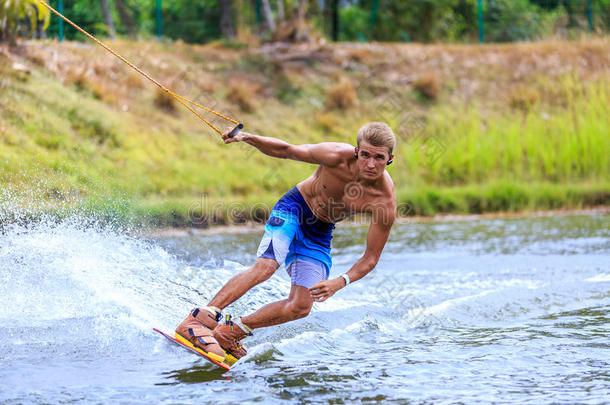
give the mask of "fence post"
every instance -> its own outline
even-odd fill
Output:
[[[592,0],[587,0],[587,9],[586,11],[587,15],[589,32],[593,32],[594,27],[593,24]]]
[[[257,24],[258,24],[259,36],[261,35],[262,31],[262,9],[261,0],[256,0],[255,6],[256,10]]]
[[[484,43],[484,23],[483,4],[483,0],[478,0],[477,3],[478,26],[479,36],[479,43]]]
[[[162,35],[162,0],[156,0],[156,32],[158,39],[160,39]]]
[[[377,16],[379,5],[379,0],[374,0],[369,23],[369,28],[368,26],[369,34],[374,28]]]
[[[64,38],[64,28],[63,19],[59,18],[58,30],[59,42],[62,42]],[[63,0],[59,0],[58,9],[59,13],[63,15],[64,12],[63,7]]]

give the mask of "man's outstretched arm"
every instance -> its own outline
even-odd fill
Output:
[[[377,213],[373,212],[373,216],[367,237],[367,246],[364,254],[351,268],[347,273],[351,283],[362,278],[375,268],[389,236],[395,217],[395,209],[392,207],[384,209],[380,209]],[[322,281],[317,283],[309,289],[313,297],[316,302],[322,302],[329,298],[346,285],[346,281],[342,276],[334,279]]]
[[[321,164],[327,166],[333,166],[337,165],[348,156],[353,153],[353,147],[347,144],[328,142],[317,144],[293,145],[280,139],[269,137],[265,137],[242,131],[230,139],[228,135],[232,128],[228,128],[222,136],[225,143],[240,142],[244,142],[256,148],[266,155],[278,158],[289,159],[315,164]]]

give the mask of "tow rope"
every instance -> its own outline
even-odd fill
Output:
[[[229,134],[228,136],[231,137],[235,136],[243,127],[243,125],[237,121],[221,114],[209,108],[199,104],[170,90],[122,56],[116,52],[99,40],[53,8],[43,0],[36,0],[52,12],[82,33],[139,73],[174,98],[206,124],[213,129],[221,136],[223,133],[190,106],[185,103],[187,102],[198,107],[236,125]]]

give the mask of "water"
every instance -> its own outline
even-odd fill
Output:
[[[56,223],[6,226],[0,230],[0,403],[49,403],[72,402],[111,403],[345,403],[360,402],[399,403],[607,403],[610,396],[610,215],[588,215],[430,223],[407,223],[396,225],[377,269],[324,303],[317,304],[308,318],[259,331],[245,342],[251,354],[226,374],[151,331],[155,326],[171,332],[193,306],[205,304],[223,282],[252,263],[261,232],[196,235],[170,235],[139,238],[74,219]],[[334,276],[344,273],[363,251],[367,228],[339,225],[334,238]],[[267,302],[283,298],[290,289],[284,269],[229,308],[233,314],[244,314]]]

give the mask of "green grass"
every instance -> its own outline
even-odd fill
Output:
[[[444,185],[448,186],[484,183],[497,180],[504,180],[516,183],[548,182],[563,183],[579,183],[583,181],[609,181],[610,161],[608,154],[610,147],[610,81],[598,82],[580,87],[569,81],[560,84],[570,97],[568,109],[539,105],[532,106],[527,112],[511,110],[482,115],[478,106],[439,106],[431,111],[421,135],[399,146],[399,155],[403,156],[401,169],[396,177],[400,180],[401,174],[406,173],[404,181],[411,183]]]
[[[6,189],[21,190],[44,211],[98,215],[110,221],[128,218],[161,226],[206,226],[212,223],[234,223],[249,219],[262,219],[280,195],[314,170],[314,166],[288,161],[273,160],[242,144],[223,145],[215,134],[181,108],[173,115],[154,107],[154,91],[148,88],[133,92],[129,113],[74,85],[64,84],[45,69],[36,67],[27,81],[12,76],[7,59],[0,56],[0,73],[9,78],[0,101],[0,181]],[[413,92],[400,92],[401,104],[382,117],[397,129],[406,122],[417,125],[407,132],[399,131],[395,163],[388,168],[395,182],[401,215],[433,215],[439,213],[472,213],[569,208],[610,204],[610,80],[606,74],[586,82],[566,73],[552,80],[540,76],[526,96],[512,94],[513,102],[496,103],[493,97],[459,102],[442,95],[438,101],[421,103]],[[295,143],[331,141],[354,142],[356,130],[362,123],[380,118],[372,102],[374,95],[359,94],[359,105],[351,110],[326,112],[310,100],[324,101],[323,89],[334,82],[326,77],[309,87],[305,77],[285,76],[270,96],[258,97],[256,111],[239,114],[249,131],[279,137]],[[213,94],[226,94],[225,82],[220,84]],[[242,67],[247,74],[253,69],[248,65]]]
[[[400,214],[404,216],[413,215],[427,216],[442,213],[474,213],[531,211],[536,210],[551,210],[565,208],[575,209],[603,205],[607,205],[610,200],[610,183],[561,184],[551,183],[517,183],[506,180],[480,184],[475,184],[463,186],[443,187],[426,186],[401,191],[397,197],[400,202],[399,207]]]

